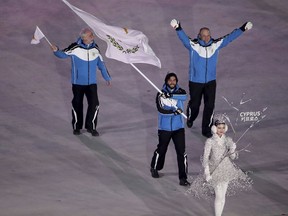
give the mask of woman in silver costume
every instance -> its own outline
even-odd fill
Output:
[[[233,195],[239,190],[246,190],[251,189],[252,184],[252,180],[248,177],[247,173],[245,173],[231,161],[238,158],[238,153],[236,150],[236,145],[231,138],[225,135],[228,129],[226,122],[225,124],[226,118],[222,113],[214,116],[214,124],[211,128],[213,135],[212,137],[206,140],[204,150],[203,161],[204,175],[202,174],[196,177],[191,186],[187,191],[187,192],[199,198],[204,198],[211,197],[211,194],[215,196],[214,204],[215,216],[221,216],[224,208],[226,195]]]

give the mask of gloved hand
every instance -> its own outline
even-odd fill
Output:
[[[212,176],[209,174],[210,175],[205,175],[205,180],[208,182],[212,180]]]
[[[180,26],[180,22],[178,20],[174,19],[172,19],[170,23],[171,26],[175,29],[176,29]]]
[[[253,25],[253,23],[251,22],[247,22],[246,27],[245,25],[245,30],[249,30],[252,29]]]
[[[162,97],[166,99],[167,98],[171,98],[172,96],[173,95],[167,92],[162,92],[161,94],[161,98]]]
[[[252,22],[247,22],[243,24],[240,28],[243,32],[244,31],[252,29],[253,25]]]
[[[208,165],[206,168],[205,166],[204,173],[204,177],[207,182],[211,181],[212,179],[212,175],[211,177],[210,173]]]
[[[176,115],[178,115],[184,112],[183,111],[181,108],[177,108],[177,110],[173,113]]]
[[[229,149],[229,153],[231,153],[235,152],[236,148],[236,143],[233,142],[230,147]]]
[[[236,151],[236,145],[234,142],[230,147],[229,151],[230,157],[232,160],[236,159],[238,157],[238,153],[234,151]]]

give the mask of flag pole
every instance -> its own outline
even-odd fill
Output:
[[[159,92],[161,94],[163,93],[157,86],[142,73],[133,63],[130,63],[131,66],[143,77]],[[178,109],[178,107],[172,103],[172,101],[168,98],[171,104],[174,108]],[[182,111],[181,115],[185,118],[187,119],[187,117]]]
[[[136,67],[133,63],[130,63],[131,66],[147,80],[159,93],[162,93],[162,91],[150,80]]]
[[[52,45],[49,40],[48,40],[46,36],[44,36],[44,37],[50,46],[51,48],[52,46]]]

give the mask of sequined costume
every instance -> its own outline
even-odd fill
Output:
[[[252,180],[248,177],[247,173],[243,172],[232,160],[236,159],[238,156],[237,150],[235,154],[236,145],[231,138],[224,135],[221,137],[214,133],[213,136],[206,141],[204,150],[203,161],[202,163],[204,168],[209,166],[209,172],[212,178],[208,183],[205,179],[205,175],[201,172],[199,175],[192,179],[192,184],[187,191],[187,193],[200,198],[208,198],[214,195],[214,190],[216,186],[222,183],[229,182],[227,191],[226,195],[234,195],[238,191],[247,190],[251,189],[252,184]]]

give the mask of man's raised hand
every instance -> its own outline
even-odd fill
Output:
[[[171,26],[175,29],[177,29],[179,27],[180,23],[178,20],[174,19],[172,19],[170,23]]]

